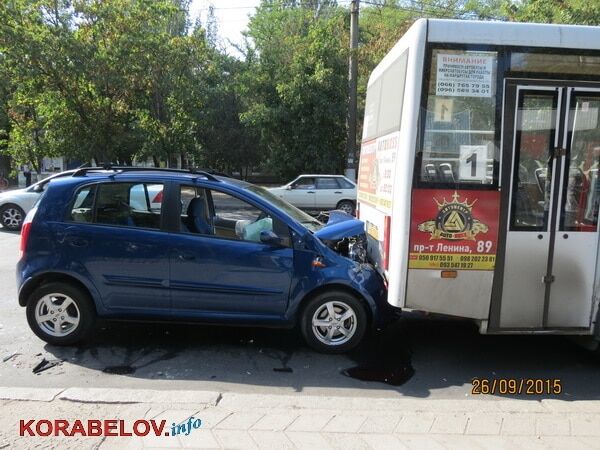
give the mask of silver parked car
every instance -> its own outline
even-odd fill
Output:
[[[297,207],[308,210],[323,210],[338,209],[346,212],[350,214],[354,214],[356,206],[356,199],[357,193],[356,184],[344,176],[340,175],[326,175],[322,174],[312,175],[299,175],[296,179],[285,185],[280,187],[269,189],[272,193]]]
[[[58,177],[70,175],[75,171],[70,170],[64,172],[58,173],[42,180],[26,188],[2,192],[0,194],[0,224],[6,229],[12,231],[20,230],[26,215],[33,207],[43,192],[50,181]]]

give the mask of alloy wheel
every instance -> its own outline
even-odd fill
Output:
[[[15,208],[11,207],[3,210],[1,221],[2,221],[2,225],[6,227],[11,229],[18,228],[21,224],[23,220],[22,212]]]
[[[56,337],[63,337],[68,335],[77,329],[81,316],[78,306],[72,298],[63,294],[58,293],[54,293],[43,296],[39,299],[35,309],[35,319],[38,325],[46,334]]]
[[[315,337],[324,344],[332,346],[341,345],[349,341],[355,334],[357,327],[357,319],[356,314],[352,308],[346,303],[339,301],[329,301],[320,306],[315,312],[312,318],[312,327]]]

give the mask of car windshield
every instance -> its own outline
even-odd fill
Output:
[[[266,189],[262,187],[254,185],[248,185],[245,189],[256,194],[272,204],[276,207],[282,210],[295,220],[300,223],[308,229],[313,232],[317,231],[323,227],[323,223],[320,222],[313,217],[273,194]]]
[[[46,178],[35,183],[31,185],[28,189],[31,192],[40,192],[38,193],[44,192],[49,182],[56,178],[63,177],[70,175],[74,172],[68,170],[67,172],[63,172],[56,174],[51,175]]]

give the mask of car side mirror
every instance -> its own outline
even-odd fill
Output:
[[[33,192],[39,193],[43,192],[44,189],[42,185],[35,185],[32,190],[33,190]]]
[[[292,185],[287,185],[286,188],[286,190],[292,190],[293,189]]]
[[[260,234],[260,241],[263,243],[275,246],[282,246],[283,244],[283,240],[272,231],[270,230],[263,230]]]

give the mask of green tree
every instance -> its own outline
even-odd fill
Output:
[[[558,23],[588,25],[600,25],[600,5],[597,1],[581,0],[525,0],[519,1],[509,0],[505,0],[502,5],[502,9],[508,19],[512,21],[544,23]]]
[[[196,151],[194,132],[196,125],[190,113],[202,99],[202,76],[208,55],[202,31],[188,34],[187,3],[177,0],[114,0],[103,2],[91,0],[11,0],[0,5],[0,53],[5,56],[11,82],[16,88],[9,101],[12,131],[8,140],[8,150],[20,160],[30,160],[35,165],[41,156],[62,155],[82,160],[111,161],[130,163],[134,157],[144,158],[149,156],[169,162],[175,155]]]
[[[246,72],[242,81],[243,93],[247,109],[242,115],[242,122],[256,130],[256,134],[260,136],[260,148],[270,169],[283,177],[290,177],[302,172],[338,172],[342,170],[344,155],[347,79],[347,12],[328,1],[264,1],[250,21],[248,35],[253,42]]]

